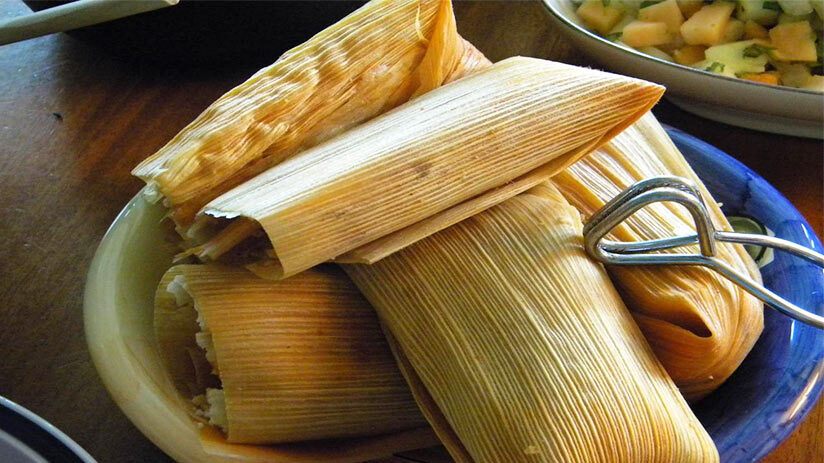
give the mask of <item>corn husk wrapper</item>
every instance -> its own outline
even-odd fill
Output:
[[[663,89],[659,86],[639,80],[543,60],[518,57],[501,61],[487,69],[427,93],[393,111],[354,128],[344,134],[284,162],[209,203],[203,211],[217,217],[248,217],[260,223],[271,241],[277,258],[265,265],[250,269],[273,279],[292,275],[397,231],[447,212],[524,176],[540,171],[537,181],[560,170],[603,143],[635,121],[657,101]],[[416,235],[409,242],[424,238]]]
[[[204,403],[201,412],[193,411],[225,429],[227,443],[275,443],[388,434],[425,426],[425,422],[398,370],[379,327],[374,311],[340,270],[330,266],[316,268],[286,280],[274,282],[260,279],[242,268],[214,265],[181,265],[168,270],[159,287],[156,300],[155,329],[160,353],[177,388],[188,398],[207,390],[208,404]],[[213,372],[219,375],[222,388],[209,375]]]
[[[346,265],[345,269],[378,312],[392,339],[403,371],[425,413],[454,458],[461,462],[624,462],[667,463],[718,462],[718,454],[712,442],[653,353],[601,266],[585,256],[579,213],[551,186],[541,186],[474,216],[371,265]]]
[[[700,399],[722,384],[740,364],[756,342],[763,328],[763,303],[736,285],[709,269],[692,266],[612,266],[608,270],[639,325],[667,370],[688,400]],[[677,175],[691,179],[700,185],[717,229],[732,230],[727,219],[651,113],[602,148],[578,162],[553,179],[564,195],[585,217],[589,217],[615,195],[639,180],[661,175]],[[694,220],[683,207],[670,203],[656,203],[635,214],[610,234],[610,240],[634,241],[695,234]],[[756,265],[741,245],[719,243],[717,256],[759,282],[761,278]],[[671,252],[686,252],[682,249]]]
[[[417,95],[456,79],[487,63],[483,55],[457,34],[451,3],[447,0],[373,0],[358,10],[282,56],[279,60],[222,96],[162,148],[135,168],[133,174],[143,179],[168,201],[171,215],[181,231],[187,230],[199,209],[210,200],[305,148],[315,145],[392,108]]]

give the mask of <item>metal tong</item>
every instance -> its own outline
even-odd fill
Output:
[[[623,191],[592,216],[584,227],[585,248],[589,255],[605,264],[618,265],[697,265],[709,267],[753,295],[787,316],[817,328],[824,329],[824,317],[798,307],[750,278],[715,256],[718,241],[768,247],[791,253],[824,268],[824,255],[800,245],[781,239],[764,235],[721,231],[716,230],[699,189],[693,182],[677,176],[663,176],[640,181]],[[605,235],[635,212],[649,204],[664,201],[676,202],[686,207],[695,221],[697,234],[636,242],[618,242],[604,239]],[[701,253],[654,253],[650,252],[697,244]]]

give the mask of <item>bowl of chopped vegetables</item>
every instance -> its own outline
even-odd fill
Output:
[[[639,77],[666,85],[668,98],[683,109],[713,120],[763,131],[815,138],[824,138],[824,76],[822,72],[822,19],[824,15],[824,0],[542,0],[552,19],[577,46],[610,70]]]

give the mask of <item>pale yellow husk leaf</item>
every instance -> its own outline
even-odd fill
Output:
[[[162,148],[132,171],[168,200],[172,217],[183,232],[191,224],[196,212],[211,199],[309,146],[313,146],[433,88],[460,77],[486,62],[484,56],[457,34],[450,0],[373,0],[358,10],[282,56],[279,60],[222,96]]]
[[[418,384],[413,390],[454,457],[461,462],[671,463],[718,462],[718,454],[712,442],[657,359],[602,268],[587,257],[582,245],[582,227],[578,211],[569,205],[554,187],[543,185],[448,228],[371,265],[345,265],[345,269],[375,308],[402,353],[399,359]]]
[[[260,444],[388,434],[420,427],[426,424],[397,368],[379,327],[374,311],[340,270],[330,266],[315,268],[289,279],[275,282],[261,279],[241,268],[216,265],[185,265],[172,267],[158,287],[155,326],[160,354],[179,390],[191,398],[207,381],[201,377],[210,374],[202,358],[193,365],[198,315],[216,358],[212,363],[219,374],[222,388],[227,424],[227,442]],[[184,286],[193,303],[181,304],[170,297],[169,284],[173,281]]]
[[[688,400],[697,400],[712,392],[732,374],[750,351],[763,329],[763,303],[711,270],[700,267],[667,266],[637,267],[614,266],[609,268],[610,274],[659,358]],[[720,209],[651,113],[601,148],[552,179],[566,198],[587,218],[620,192],[639,180],[662,175],[677,175],[691,179],[699,184],[712,214],[713,221],[718,229],[730,230],[730,226]],[[657,203],[640,211],[611,233],[610,240],[635,241],[694,234],[695,228],[692,217],[683,207],[670,203]],[[741,245],[719,244],[717,257],[760,282],[760,274],[754,262]],[[686,252],[682,249],[672,252]]]
[[[662,87],[644,81],[538,59],[517,57],[498,62],[494,66],[429,92],[395,110],[352,129],[338,137],[287,160],[209,203],[204,212],[217,216],[246,216],[259,222],[271,240],[277,260],[271,261],[268,276],[279,277],[292,275],[423,220],[505,184],[532,171],[549,167],[559,170],[620,132],[647,111],[661,97]]]

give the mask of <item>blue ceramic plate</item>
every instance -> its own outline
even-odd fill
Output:
[[[752,463],[765,456],[790,434],[812,408],[821,393],[824,376],[824,332],[793,320],[766,307],[764,333],[742,365],[724,385],[693,408],[715,441],[723,463]],[[822,246],[811,227],[791,203],[756,173],[718,149],[676,129],[668,128],[668,133],[728,216],[743,216],[753,218],[774,232],[776,236],[822,252]],[[799,258],[776,252],[772,261],[761,268],[764,283],[769,288],[803,308],[824,314],[824,270]],[[810,461],[821,456],[810,456]]]

